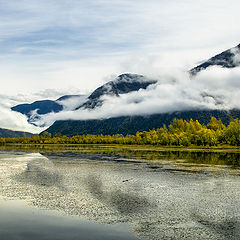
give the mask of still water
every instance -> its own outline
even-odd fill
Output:
[[[209,152],[196,150],[192,151],[180,151],[168,149],[144,149],[122,148],[111,146],[93,146],[31,148],[16,147],[0,149],[0,239],[21,239],[115,239],[236,239],[240,239],[240,166],[240,153],[223,151]]]

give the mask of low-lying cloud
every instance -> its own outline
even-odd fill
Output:
[[[38,133],[43,130],[45,128],[41,128],[28,123],[28,120],[26,116],[18,112],[13,111],[12,112],[11,107],[16,105],[20,103],[25,103],[32,100],[32,96],[28,96],[20,94],[16,96],[12,96],[0,94],[0,128],[10,129],[13,130],[18,131],[22,131],[34,133]]]
[[[26,116],[20,113],[12,111],[12,110],[8,108],[1,105],[0,106],[0,128],[11,129],[11,130],[29,132],[34,133],[38,133],[44,129],[39,127],[38,127],[28,123],[27,118]]]
[[[88,96],[86,95],[80,95],[78,96],[73,96],[70,98],[59,101],[56,102],[60,104],[63,106],[63,111],[72,111],[81,105],[85,102],[86,102]]]
[[[87,97],[86,95],[72,97],[58,102],[63,105],[63,111],[56,113],[51,113],[44,115],[40,115],[40,118],[36,118],[35,122],[36,126],[28,123],[27,117],[19,113],[10,110],[10,106],[17,102],[17,98],[8,98],[6,101],[6,96],[0,96],[1,101],[0,108],[0,127],[16,130],[29,131],[35,133],[41,132],[57,120],[78,120],[101,119],[122,116],[147,115],[161,113],[169,113],[177,111],[211,109],[227,110],[239,108],[240,86],[240,67],[230,69],[218,67],[211,67],[199,73],[193,80],[189,76],[188,72],[173,70],[171,72],[164,73],[158,78],[158,82],[149,86],[146,90],[142,89],[126,94],[121,94],[119,97],[115,96],[105,95],[99,100],[103,100],[103,105],[94,109],[79,109],[75,111],[76,108],[86,101]],[[38,126],[46,126],[44,127],[36,127]]]
[[[146,90],[142,89],[138,91],[120,95],[119,97],[106,95],[101,98],[105,102],[101,107],[89,110],[87,109],[80,109],[76,111],[65,111],[43,115],[36,123],[37,124],[41,125],[45,124],[49,126],[56,120],[77,120],[100,119],[122,116],[133,115],[146,115],[160,113],[164,113],[187,110],[210,109],[229,110],[235,108],[239,108],[240,84],[240,68],[226,69],[219,67],[212,67],[199,73],[194,79],[190,79],[188,72],[173,71],[173,73],[163,74],[158,80],[158,84],[150,85]],[[69,100],[67,109],[71,109]]]

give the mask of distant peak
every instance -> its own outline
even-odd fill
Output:
[[[112,81],[113,83],[122,82],[153,82],[153,80],[149,79],[146,77],[142,75],[130,73],[126,73],[119,75],[116,79]]]
[[[141,77],[145,77],[142,75],[130,73],[124,73],[120,75],[119,74],[118,78],[132,78]]]
[[[190,76],[194,76],[201,71],[213,66],[218,66],[224,68],[234,68],[240,66],[240,61],[239,57],[240,49],[240,44],[232,48],[226,50],[216,55],[199,65],[193,68],[189,71],[190,75]]]

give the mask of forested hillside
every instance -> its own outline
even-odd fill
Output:
[[[217,146],[221,145],[240,146],[240,120],[236,119],[232,119],[228,126],[225,126],[222,121],[212,117],[208,124],[200,124],[198,120],[195,121],[191,119],[188,121],[180,119],[181,120],[174,119],[172,123],[167,127],[166,126],[148,131],[138,132],[134,135],[128,135],[124,136],[120,134],[110,135],[78,135],[70,137],[64,136],[60,134],[56,134],[52,137],[50,133],[44,132],[42,136],[36,135],[31,137],[11,138],[0,138],[0,144],[18,143],[23,144],[136,144],[143,145],[147,144],[165,146]]]
[[[0,138],[12,138],[26,136],[31,136],[32,134],[27,132],[15,131],[13,131],[8,129],[4,129],[0,128]]]
[[[70,120],[62,121],[56,121],[53,125],[49,127],[46,131],[53,135],[59,133],[63,135],[70,136],[88,134],[100,135],[101,134],[106,135],[121,134],[125,135],[130,134],[135,134],[139,131],[148,131],[155,128],[156,129],[161,127],[165,124],[167,126],[172,122],[174,118],[186,120],[191,120],[189,119],[198,120],[202,124],[207,124],[210,120],[212,116],[218,119],[221,119],[224,124],[228,125],[232,118],[240,118],[240,110],[224,111],[215,110],[209,111],[203,110],[201,111],[190,111],[170,113],[162,114],[158,114],[147,116],[133,116],[119,117],[100,120],[80,120],[74,121]]]

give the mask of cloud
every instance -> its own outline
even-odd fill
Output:
[[[238,80],[240,76],[240,68],[230,69],[225,69],[218,67],[213,67],[201,72],[195,79],[190,79],[188,73],[184,72],[180,72],[176,70],[169,73],[164,74],[158,79],[158,83],[154,85],[150,85],[146,90],[142,89],[138,91],[120,95],[120,97],[110,96],[105,95],[102,99],[104,103],[102,107],[91,110],[84,109],[80,109],[76,111],[67,111],[70,109],[71,102],[68,103],[68,110],[57,113],[51,113],[43,116],[37,123],[40,124],[47,124],[49,127],[55,120],[78,120],[99,119],[122,116],[146,115],[160,113],[169,113],[177,111],[209,109],[229,110],[235,108],[239,109],[240,84]]]
[[[44,130],[44,128],[41,128],[28,123],[27,118],[26,116],[20,113],[11,110],[11,107],[16,105],[20,102],[26,103],[26,102],[31,100],[32,96],[21,95],[21,94],[14,96],[1,94],[0,97],[0,128],[10,129],[13,130],[18,131],[22,131],[34,133],[38,133]]]
[[[57,120],[78,120],[103,119],[112,117],[125,116],[146,115],[160,113],[169,113],[177,111],[208,109],[230,110],[235,108],[239,109],[240,83],[239,84],[240,70],[240,66],[232,69],[217,67],[211,67],[206,70],[199,73],[195,78],[191,79],[188,73],[177,69],[172,69],[172,71],[167,71],[158,76],[158,80],[157,84],[150,85],[146,90],[142,89],[141,90],[120,95],[119,97],[107,95],[103,96],[102,99],[104,104],[100,107],[91,110],[85,109],[73,110],[78,106],[85,101],[88,95],[78,96],[58,102],[65,108],[61,112],[42,115],[34,122],[39,126],[49,126]],[[44,128],[38,128],[28,124],[26,119],[23,115],[10,111],[8,107],[18,99],[4,100],[4,96],[0,96],[5,104],[0,106],[0,111],[4,117],[0,121],[0,127],[3,127],[20,130],[26,129],[29,131],[40,132]]]
[[[147,1],[139,0],[118,0],[114,1],[104,0],[91,1],[59,0],[43,1],[29,0],[18,0],[6,1],[0,0],[1,5],[0,14],[0,46],[2,50],[0,58],[0,75],[4,82],[1,92],[18,94],[16,89],[20,89],[21,93],[35,92],[35,89],[43,90],[57,86],[61,88],[73,88],[91,90],[100,84],[100,79],[113,74],[130,71],[137,72],[138,68],[144,74],[149,74],[150,68],[143,67],[139,68],[139,58],[143,64],[151,61],[184,67],[188,64],[193,64],[200,60],[210,57],[220,51],[238,44],[240,36],[236,22],[239,22],[240,18],[238,11],[240,5],[239,1],[235,0],[228,2],[215,0],[211,1],[201,0],[197,3],[187,0],[179,1],[151,0]],[[11,86],[17,86],[13,90]],[[160,68],[164,66],[155,66]]]
[[[59,101],[56,101],[63,106],[63,111],[72,111],[78,107],[85,102],[86,102],[88,96],[86,95],[82,95],[78,96],[72,96],[71,98]]]
[[[12,111],[8,108],[4,107],[0,105],[0,117],[1,115],[0,122],[0,128],[11,129],[11,130],[20,131],[30,132],[34,133],[38,133],[44,130],[44,128],[37,127],[32,125],[27,122],[27,117],[20,113],[19,113]]]

